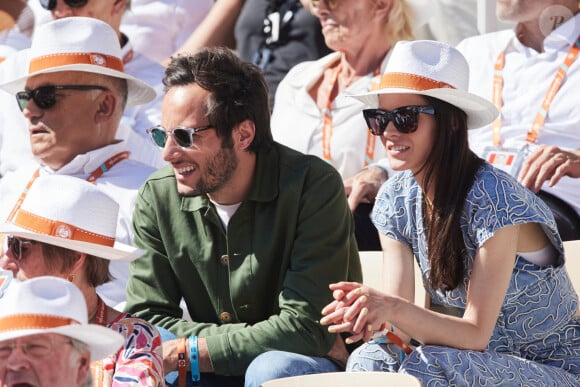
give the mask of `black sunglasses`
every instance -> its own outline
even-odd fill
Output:
[[[213,126],[209,125],[197,128],[185,127],[177,127],[171,130],[167,130],[159,125],[148,129],[146,131],[156,145],[162,148],[165,146],[168,135],[172,135],[176,143],[183,148],[190,148],[193,144],[193,135],[198,132],[213,128]]]
[[[22,111],[26,108],[31,98],[40,109],[49,109],[55,105],[56,101],[57,90],[109,90],[105,87],[96,85],[49,85],[45,86],[42,86],[29,91],[16,92],[16,98],[19,106]]]
[[[11,236],[7,236],[7,244],[15,261],[21,261],[23,253],[23,249],[25,246],[29,246],[39,242],[32,240],[27,240],[21,239]]]
[[[369,129],[372,134],[376,136],[382,136],[389,122],[392,122],[395,128],[401,133],[407,134],[416,131],[418,127],[418,123],[419,113],[434,115],[436,110],[431,106],[405,106],[389,111],[381,109],[367,109],[363,110],[363,115],[367,123]]]
[[[80,8],[85,6],[88,2],[88,0],[63,0],[65,4],[72,8]],[[52,11],[56,6],[56,1],[58,0],[40,0],[40,3],[43,8],[47,10]]]
[[[334,8],[338,2],[338,0],[321,0],[326,3],[328,8],[333,9],[335,9]],[[311,0],[311,4],[313,8],[317,9],[319,4],[320,0]]]

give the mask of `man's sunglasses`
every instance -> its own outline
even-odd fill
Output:
[[[172,135],[176,143],[183,148],[190,148],[194,143],[193,136],[198,132],[213,128],[212,125],[205,126],[197,128],[177,127],[171,130],[167,130],[159,125],[152,128],[147,129],[147,132],[156,145],[162,148],[165,146],[168,135]]]
[[[338,0],[322,0],[323,3],[324,1],[329,9],[334,9],[336,5],[338,2]],[[320,2],[320,0],[311,0],[311,4],[313,8],[317,9]]]
[[[416,131],[418,127],[418,123],[419,113],[434,115],[436,110],[431,106],[405,106],[389,111],[381,109],[367,109],[363,110],[363,115],[367,123],[369,129],[372,134],[376,136],[382,136],[389,122],[392,122],[395,128],[401,133],[407,134]]]
[[[67,5],[72,8],[80,8],[85,6],[88,2],[88,0],[61,0]],[[56,6],[56,1],[58,0],[40,0],[40,3],[43,8],[50,11],[54,10]]]
[[[39,242],[32,240],[21,239],[11,236],[7,236],[7,245],[12,255],[14,260],[19,261],[22,259],[23,251],[26,247]]]
[[[45,86],[42,86],[29,91],[16,92],[16,98],[19,106],[22,111],[26,108],[31,98],[40,109],[49,109],[55,105],[56,101],[57,90],[109,90],[105,87],[96,85],[49,85]]]

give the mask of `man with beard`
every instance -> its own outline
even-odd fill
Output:
[[[163,148],[163,157],[170,165],[154,173],[141,189],[134,213],[135,244],[145,250],[145,254],[131,265],[131,276],[127,288],[127,310],[157,325],[165,332],[164,357],[166,371],[177,370],[182,381],[199,381],[200,385],[233,386],[252,386],[274,378],[309,373],[338,371],[348,355],[341,337],[330,333],[318,323],[321,308],[332,299],[328,284],[334,281],[361,280],[362,274],[354,234],[354,225],[340,177],[334,168],[318,158],[301,154],[274,142],[271,135],[267,85],[258,67],[241,61],[230,49],[213,48],[173,58],[165,74],[164,83],[167,90],[162,107],[162,125],[147,130],[154,142]],[[193,321],[184,321],[179,303],[183,297]]]

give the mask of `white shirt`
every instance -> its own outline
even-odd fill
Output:
[[[132,244],[133,235],[132,222],[132,215],[139,187],[144,183],[147,178],[155,169],[130,159],[118,163],[96,180],[95,185],[101,189],[119,204],[119,213],[116,234],[116,240],[126,244]],[[56,171],[46,166],[40,166],[40,176],[54,174],[73,176],[86,180],[91,174],[95,170],[111,157],[126,150],[128,145],[124,142],[120,142],[77,156],[69,163]],[[6,175],[0,182],[0,220],[5,221],[17,200],[39,165],[37,164],[23,167]],[[129,276],[128,263],[111,261],[110,270],[115,280],[97,288],[98,293],[108,305],[115,306],[125,301],[125,286]]]
[[[128,41],[122,48],[122,53],[123,57],[132,58],[124,64],[124,72],[147,83],[154,88],[157,94],[156,98],[147,104],[129,107],[125,108],[119,129],[117,132],[117,138],[128,142],[131,153],[131,158],[156,168],[166,165],[166,162],[162,158],[162,149],[155,145],[146,132],[146,130],[161,123],[161,107],[164,95],[164,91],[162,81],[165,68],[158,63],[151,60],[135,51],[131,53],[132,47],[132,42]]]
[[[28,124],[18,106],[15,96],[0,89],[0,177],[21,166],[35,162],[31,152],[28,134]],[[0,32],[0,57],[6,58],[0,65],[0,84],[9,79],[14,79],[24,75],[27,70],[27,57],[15,53],[30,47],[30,38],[14,29]]]
[[[293,67],[279,85],[276,95],[271,124],[274,140],[301,152],[318,156],[322,158],[323,113],[307,91],[320,79],[324,70],[340,59],[340,53],[332,53],[316,61],[303,62]],[[372,78],[372,73],[355,82],[337,96],[332,103],[332,112],[331,163],[339,172],[344,180],[349,178],[364,168],[368,128],[362,114],[365,107],[360,101],[346,95],[364,93],[368,91]],[[386,156],[386,152],[378,136],[375,141],[373,163]],[[387,60],[388,56],[383,60],[381,74]]]
[[[526,144],[525,139],[547,90],[570,48],[580,34],[580,14],[577,14],[544,39],[544,52],[540,53],[521,44],[512,29],[466,39],[458,45],[458,49],[464,54],[470,66],[470,78],[469,91],[491,100],[494,65],[500,51],[506,50],[505,66],[503,71],[504,77],[501,137],[503,141],[501,146],[521,148]],[[556,95],[550,107],[546,121],[539,133],[537,144],[555,145],[563,149],[572,150],[580,149],[580,105],[579,101],[580,81],[580,56],[569,69],[567,78]],[[580,179],[563,177],[555,187],[549,188],[547,182],[541,188],[572,205],[580,215]],[[469,131],[470,146],[477,154],[482,155],[484,147],[492,145],[492,129],[490,125]]]
[[[167,59],[180,48],[205,17],[214,3],[214,0],[132,0],[130,8],[123,15],[121,30],[129,36],[136,51],[157,62]]]

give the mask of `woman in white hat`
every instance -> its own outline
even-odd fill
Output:
[[[388,60],[391,48],[398,40],[413,39],[413,27],[425,20],[417,4],[427,5],[425,0],[364,0],[360,1],[312,0],[312,11],[319,18],[325,42],[334,52],[315,61],[307,61],[294,66],[279,85],[276,95],[271,124],[273,137],[278,142],[304,153],[318,156],[336,168],[342,176],[349,199],[349,205],[355,215],[357,244],[361,250],[380,250],[377,234],[369,219],[372,198],[366,197],[365,182],[353,182],[354,176],[363,169],[386,157],[385,151],[379,141],[367,131],[363,121],[359,119],[362,104],[346,95],[366,92],[374,87]],[[384,169],[372,167],[367,169],[369,175],[383,182],[387,174]]]
[[[498,113],[490,102],[466,92],[468,83],[468,64],[459,52],[446,44],[430,41],[398,42],[382,77],[380,90],[356,96],[370,108],[363,111],[369,130],[380,138],[387,152],[392,168],[398,171],[380,190],[371,216],[380,233],[386,267],[384,292],[353,283],[331,284],[335,301],[324,308],[322,322],[335,332],[351,331],[353,335],[346,341],[369,340],[351,355],[346,370],[357,371],[374,370],[409,373],[421,379],[424,385],[579,385],[580,378],[580,321],[577,317],[578,299],[564,266],[563,246],[550,210],[543,202],[509,175],[477,157],[468,147],[467,129],[489,124]],[[462,318],[421,308],[412,302],[415,280],[421,280],[434,303],[460,309]],[[423,278],[414,278],[413,259],[417,259]]]
[[[50,275],[67,279],[77,285],[86,299],[89,322],[108,327],[122,334],[126,340],[123,347],[115,354],[97,363],[92,364],[93,381],[99,386],[133,385],[138,386],[163,386],[164,377],[161,339],[155,327],[143,320],[118,311],[106,305],[96,292],[96,287],[111,280],[109,261],[129,261],[138,257],[141,251],[134,247],[115,242],[118,204],[94,185],[81,179],[62,175],[39,176],[28,191],[22,194],[20,206],[11,223],[0,224],[0,233],[6,234],[6,254],[0,261],[1,269],[10,270],[16,279],[25,280],[39,276]]]

